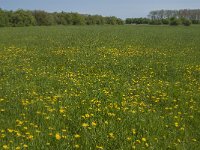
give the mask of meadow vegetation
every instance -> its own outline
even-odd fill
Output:
[[[196,150],[200,149],[200,41],[200,26],[187,27],[153,26],[139,26],[125,25],[123,26],[76,26],[0,28],[0,142],[0,149],[28,149],[32,150],[45,149],[58,150],[62,149],[105,150],[154,149],[158,150],[165,149]]]

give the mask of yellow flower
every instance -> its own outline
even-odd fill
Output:
[[[198,141],[194,138],[193,137],[192,141],[196,142]]]
[[[3,149],[8,149],[10,148],[6,145],[3,145]]]
[[[10,129],[8,129],[7,128],[8,132],[12,133],[14,130]]]
[[[77,144],[73,147],[77,148],[81,147]]]
[[[23,146],[24,148],[28,148],[28,145],[24,144]]]
[[[19,146],[14,149],[16,150],[20,150],[20,147]]]
[[[60,108],[59,112],[62,113],[66,112],[65,111],[65,109],[61,108]]]
[[[114,133],[109,133],[109,137],[112,138],[114,138]]]
[[[145,142],[146,142],[146,138],[142,138],[142,141]]]
[[[130,141],[131,139],[131,137],[127,137],[127,140]]]
[[[103,150],[103,146],[96,146],[97,149],[99,149]]]
[[[136,132],[136,129],[132,129],[132,132],[135,136]]]
[[[96,122],[92,122],[92,126],[96,126],[98,124]]]
[[[57,132],[55,136],[57,140],[60,140],[61,138],[60,134],[58,133]]]
[[[89,114],[85,114],[85,117],[88,118],[91,116]]]
[[[175,127],[178,127],[179,125],[176,121],[175,123]]]
[[[27,139],[33,140],[31,139],[33,139],[33,135],[28,135]]]
[[[89,127],[89,124],[85,123],[83,123],[82,126],[86,128],[87,127]]]
[[[75,138],[79,138],[82,137],[78,134],[75,134],[74,136]]]

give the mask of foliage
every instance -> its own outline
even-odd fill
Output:
[[[181,23],[185,26],[190,26],[192,22],[188,19],[182,18],[181,19]]]
[[[151,21],[149,19],[145,18],[128,18],[125,20],[126,24],[147,24]]]
[[[113,16],[109,17],[105,17],[98,15],[86,15],[75,13],[60,12],[60,13],[55,12],[53,13],[49,13],[41,10],[29,11],[22,10],[12,11],[0,10],[0,27],[13,26],[13,27],[22,26],[35,26],[33,25],[41,26],[60,25],[86,25],[84,24],[91,25],[102,25],[107,24],[116,25],[120,25],[124,24],[123,20],[119,18]]]
[[[170,25],[175,26],[179,25],[180,24],[180,20],[174,17],[170,18]]]
[[[15,27],[18,26],[28,26],[35,25],[36,23],[36,21],[34,17],[33,17],[31,12],[30,11],[18,10],[16,11],[11,14],[10,23],[11,25]]]
[[[152,20],[148,23],[151,25],[161,25],[162,23],[162,21],[160,20]]]

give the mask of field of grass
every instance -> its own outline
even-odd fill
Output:
[[[72,149],[93,150],[97,149],[112,150],[146,149],[165,150],[200,150],[200,26],[182,27],[153,26],[59,26],[57,27],[34,27],[12,28],[0,28],[0,149],[18,150],[22,149],[39,150],[45,149],[52,150]]]

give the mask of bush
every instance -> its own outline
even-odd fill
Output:
[[[191,21],[187,19],[184,19],[182,22],[183,25],[186,26],[190,26],[191,25]]]
[[[169,24],[169,20],[167,19],[162,19],[162,24],[167,25]]]
[[[178,18],[173,17],[171,18],[170,19],[170,25],[175,26],[179,25],[180,24],[180,20],[176,19]]]
[[[162,24],[161,20],[152,20],[148,23],[151,25],[161,25]]]

